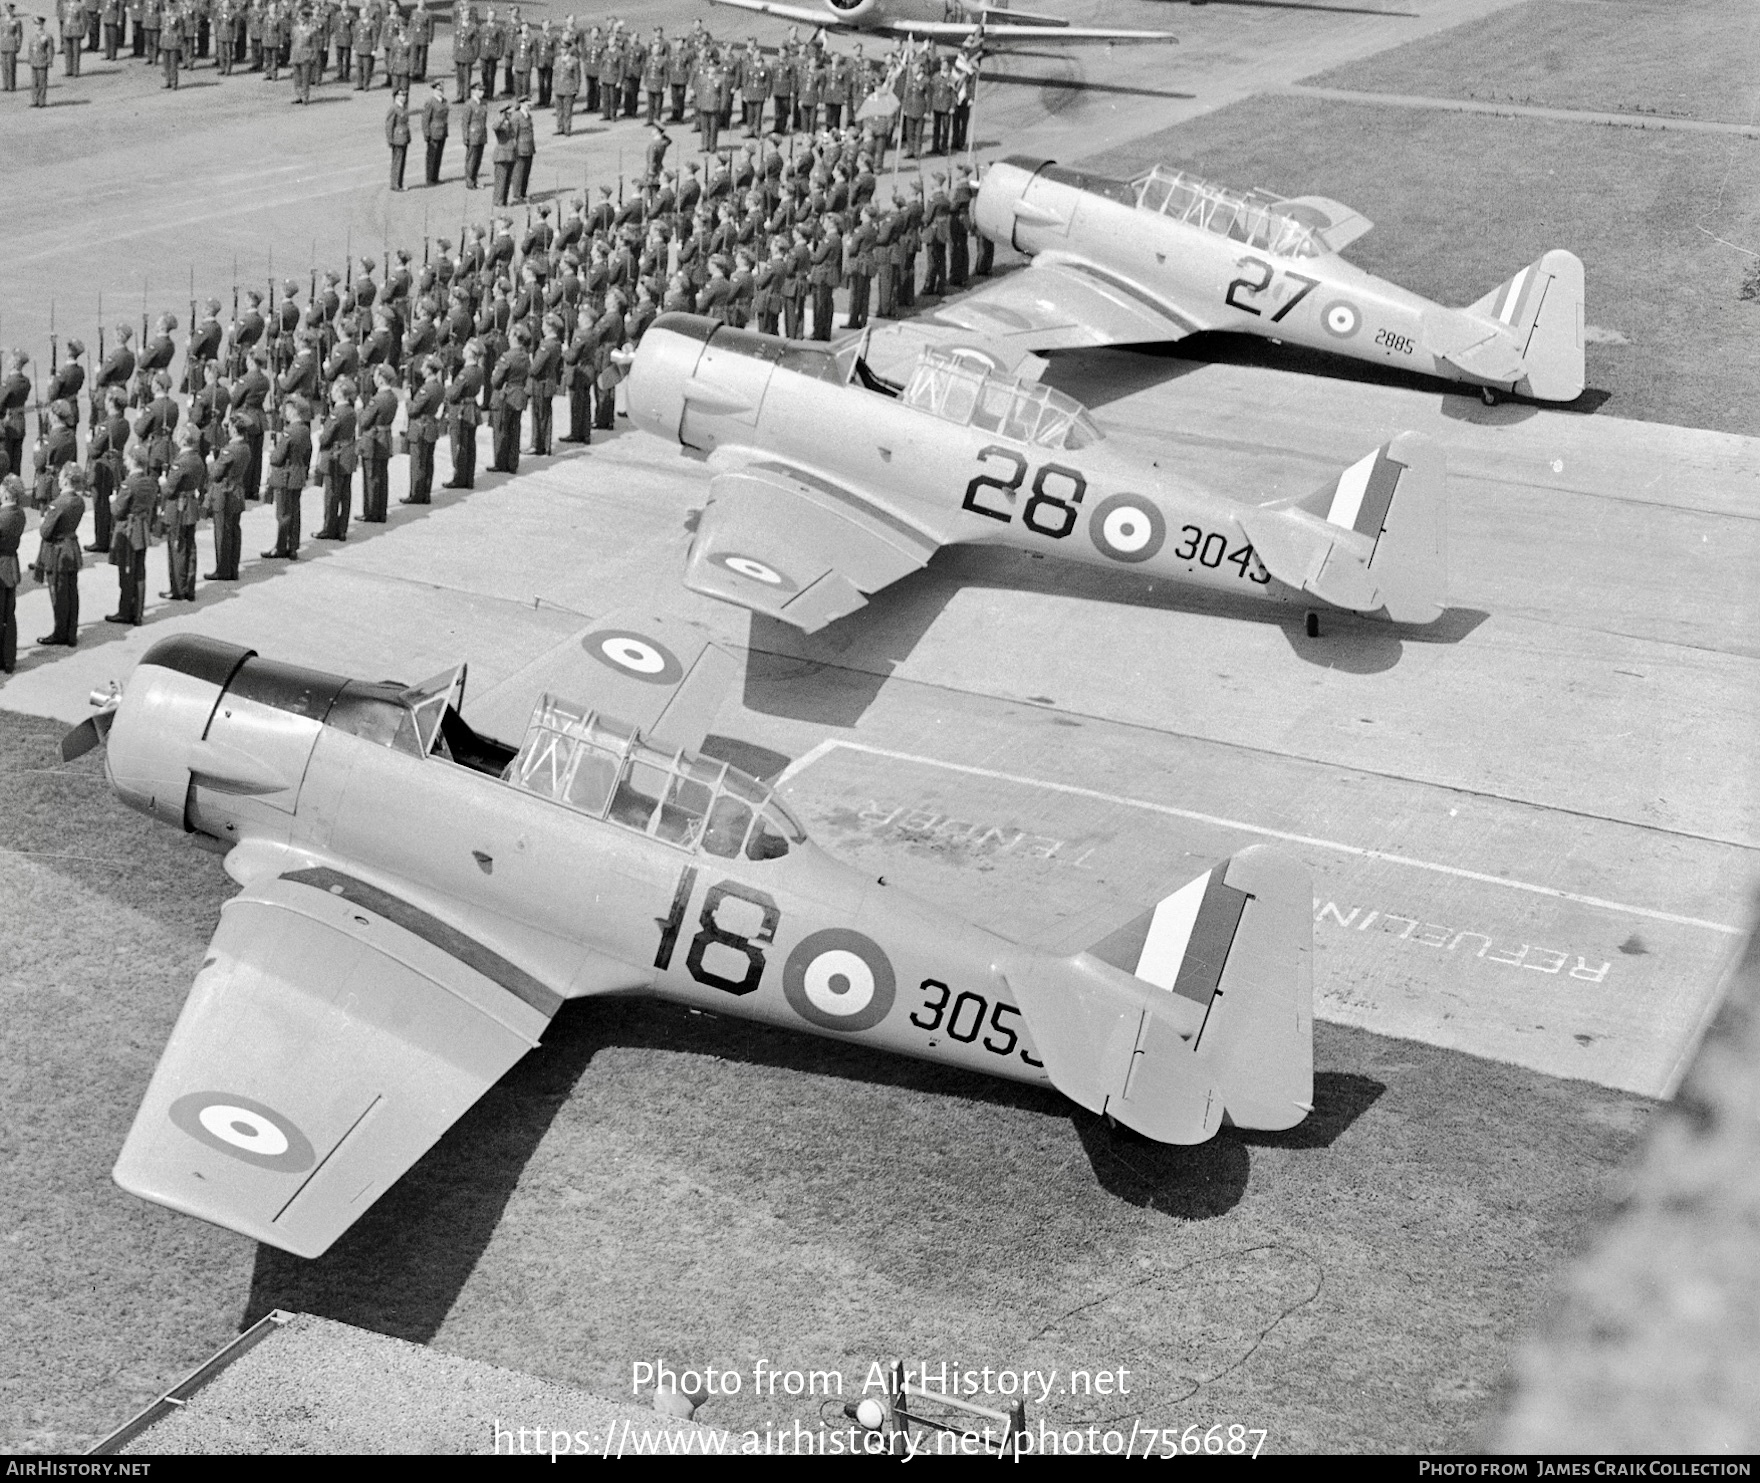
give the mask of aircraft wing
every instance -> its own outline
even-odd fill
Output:
[[[713,0],[720,4],[830,30],[907,36],[957,44],[980,32],[978,22],[924,21],[888,18],[845,20],[830,9],[777,3],[773,0]],[[982,38],[986,44],[1028,40],[1041,43],[1155,42],[1176,40],[1170,33],[1142,30],[1070,27],[1054,19],[1037,19],[1029,24],[983,23]],[[987,15],[1007,14],[1001,10],[988,10]]]
[[[980,335],[1002,346],[1036,350],[1071,349],[1109,345],[1176,341],[1210,326],[1188,312],[1074,260],[1047,261],[1041,258],[971,294],[947,303],[933,317]]]
[[[481,733],[514,742],[523,735],[534,705],[547,692],[639,726],[651,740],[671,746],[697,750],[710,728],[725,696],[739,676],[740,662],[695,623],[642,611],[614,612],[557,645],[472,701],[467,721]]]
[[[1329,198],[1317,196],[1304,196],[1279,200],[1277,209],[1317,231],[1329,251],[1337,253],[1372,230],[1373,223],[1352,208]]]
[[[939,547],[939,538],[859,492],[781,462],[756,462],[716,477],[690,553],[685,581],[692,590],[784,620],[810,634],[864,605],[869,594],[924,566]]]
[[[229,902],[113,1172],[117,1183],[129,1192],[305,1257],[319,1256],[533,1045],[562,1001],[552,990],[470,937],[397,896],[325,866],[262,879]]]

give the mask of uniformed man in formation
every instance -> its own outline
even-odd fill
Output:
[[[431,501],[438,443],[450,446],[449,490],[473,489],[484,423],[494,470],[517,472],[521,454],[550,455],[554,398],[567,397],[567,445],[616,427],[619,387],[646,328],[663,309],[698,312],[730,325],[819,340],[893,316],[989,270],[989,242],[972,245],[975,173],[960,165],[887,177],[904,91],[920,86],[931,127],[920,136],[906,112],[905,151],[958,150],[961,70],[908,43],[874,63],[793,39],[775,56],[718,45],[700,24],[690,37],[641,39],[621,26],[552,28],[466,11],[459,22],[466,176],[475,178],[491,130],[498,204],[524,192],[533,148],[530,98],[491,112],[504,67],[556,99],[561,130],[574,101],[651,125],[642,174],[529,212],[521,229],[505,214],[410,251],[358,259],[321,274],[234,286],[233,315],[223,324],[220,299],[201,300],[180,346],[177,314],[104,328],[88,377],[81,340],[60,346],[39,386],[23,349],[0,354],[0,480],[45,514],[41,553],[33,569],[53,593],[55,645],[77,641],[81,527],[88,499],[96,506],[86,551],[107,556],[119,579],[115,624],[143,621],[148,549],[163,541],[168,562],[164,601],[196,600],[200,583],[238,580],[242,518],[251,501],[273,501],[276,535],[265,561],[302,556],[302,492],[322,489],[321,540],[348,540],[358,472],[361,522],[387,520],[394,457],[407,453],[407,504]],[[334,7],[214,0],[207,10],[237,65],[275,66],[283,22],[306,18],[314,47],[308,81],[383,53],[386,36],[408,46],[391,71],[400,84],[426,68],[414,39],[433,30],[423,6],[399,24],[369,3],[349,26],[333,24]],[[449,106],[436,81],[416,123],[399,91],[387,131],[400,155],[419,130],[432,180],[450,132]],[[669,167],[669,125],[690,120],[704,155]],[[9,612],[6,557],[11,518],[0,497],[0,605]],[[213,525],[213,563],[201,572],[196,534],[204,519]],[[738,105],[748,136],[714,152]],[[146,5],[161,30],[180,0]],[[201,30],[190,22],[179,43],[202,55]],[[38,431],[25,469],[27,417],[35,411]],[[863,107],[890,89],[900,109]]]

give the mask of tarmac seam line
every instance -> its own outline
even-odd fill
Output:
[[[1760,126],[1642,114],[1600,112],[1552,107],[1329,88],[1291,83],[1277,90],[1285,94],[1331,101],[1426,110],[1458,112],[1507,117],[1532,118],[1571,123],[1634,128],[1642,130],[1670,130],[1735,135],[1760,139]]]

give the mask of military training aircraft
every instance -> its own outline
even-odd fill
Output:
[[[953,325],[1015,352],[1173,341],[1206,329],[1244,332],[1478,387],[1548,401],[1572,401],[1584,391],[1584,277],[1582,261],[1568,251],[1552,250],[1467,308],[1445,308],[1365,272],[1337,255],[1372,225],[1352,209],[1321,196],[1284,198],[1236,191],[1160,165],[1127,182],[1037,159],[1014,157],[987,167],[974,207],[977,227],[987,238],[1032,256],[1032,262],[910,324]]]
[[[1055,952],[1014,944],[819,851],[771,788],[696,751],[731,676],[733,658],[683,625],[605,623],[527,680],[566,679],[574,698],[540,690],[518,746],[479,733],[463,719],[464,666],[413,687],[353,680],[260,657],[253,650],[190,634],[162,639],[62,744],[68,758],[107,741],[106,774],[122,801],[220,853],[242,891],[229,901],[113,1171],[124,1190],[306,1257],[319,1256],[539,1039],[566,999],[633,992],[1056,1088],[1083,1106],[1166,1143],[1203,1142],[1222,1125],[1283,1130],[1312,1107],[1311,880],[1299,860],[1268,846],[1249,846],[1151,904],[1081,918]]]
[[[993,543],[1312,610],[1317,603],[1415,625],[1435,621],[1446,609],[1444,461],[1440,448],[1418,433],[1402,433],[1308,496],[1252,505],[1195,488],[1139,449],[1113,446],[1079,403],[1051,388],[1006,375],[957,348],[925,343],[902,383],[874,373],[856,336],[835,347],[781,339],[676,312],[656,319],[636,352],[627,383],[629,415],[640,427],[708,456],[717,469],[686,563],[689,588],[781,619],[809,633],[865,605],[868,595],[921,567],[945,544]]]
[[[1104,42],[1171,42],[1178,39],[1164,31],[1075,27],[1059,16],[1013,9],[1005,3],[987,4],[972,0],[823,0],[820,6],[780,4],[772,0],[712,0],[716,3],[830,30],[926,39],[949,45],[972,41],[988,51],[1025,41],[1041,45]]]

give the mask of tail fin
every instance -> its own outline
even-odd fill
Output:
[[[1014,988],[1053,1083],[1070,1098],[1162,1142],[1188,1144],[1211,1138],[1226,1116],[1236,1126],[1280,1130],[1300,1123],[1312,1106],[1312,884],[1306,868],[1292,856],[1269,846],[1252,846],[1213,868],[1071,959],[1045,959]]]
[[[1512,381],[1514,390],[1541,400],[1568,401],[1578,397],[1585,387],[1584,332],[1585,281],[1583,264],[1573,253],[1555,248],[1473,304],[1467,312],[1492,321],[1500,331],[1494,338],[1448,359],[1477,374],[1475,359],[1499,351],[1513,352],[1521,364],[1514,376],[1487,375],[1487,379]]]
[[[1446,462],[1440,447],[1421,434],[1406,432],[1354,464],[1306,498],[1246,509],[1237,516],[1264,567],[1279,581],[1340,608],[1365,613],[1383,612],[1391,621],[1416,624],[1434,621],[1446,609]]]

